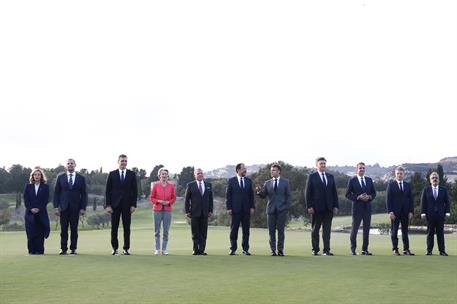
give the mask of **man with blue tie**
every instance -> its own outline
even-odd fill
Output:
[[[410,256],[414,255],[409,248],[409,243],[408,230],[409,220],[413,217],[414,205],[411,185],[404,180],[405,169],[400,166],[395,169],[395,179],[389,183],[386,192],[386,203],[389,216],[391,220],[391,236],[393,255],[398,257],[400,254],[398,248],[398,230],[401,223],[403,247],[403,254]]]
[[[427,251],[426,255],[432,255],[434,244],[434,234],[436,233],[438,244],[439,254],[442,256],[448,256],[445,250],[444,231],[444,225],[445,217],[450,217],[450,201],[447,189],[439,185],[439,176],[437,172],[432,172],[430,175],[430,184],[423,189],[421,200],[421,217],[427,220]]]
[[[357,175],[349,180],[346,192],[346,198],[353,202],[352,209],[352,226],[350,238],[351,246],[351,255],[357,255],[356,250],[356,244],[357,234],[361,223],[363,220],[363,241],[361,255],[372,255],[372,253],[368,251],[369,235],[371,220],[371,202],[376,197],[376,193],[372,179],[365,176],[365,164],[361,162],[357,164],[356,169]]]
[[[281,172],[281,168],[279,164],[273,163],[270,168],[271,179],[266,181],[262,187],[256,185],[256,194],[263,198],[268,198],[266,210],[267,214],[267,223],[269,231],[269,241],[271,253],[271,256],[284,256],[285,227],[287,220],[287,215],[290,208],[292,199],[290,185],[288,180],[280,176]],[[276,230],[278,236],[276,241]]]
[[[254,213],[255,208],[254,199],[254,194],[251,180],[246,175],[246,166],[242,163],[236,164],[236,175],[228,180],[228,185],[226,191],[226,206],[228,215],[231,216],[230,245],[230,250],[229,255],[235,255],[237,248],[237,242],[239,226],[242,225],[242,241],[243,255],[251,255],[249,252],[250,216]]]
[[[66,164],[67,172],[62,174],[57,177],[54,194],[54,199],[53,203],[55,210],[55,215],[60,216],[61,234],[61,246],[60,255],[66,255],[68,249],[67,245],[68,241],[68,226],[70,226],[71,235],[70,238],[70,255],[76,255],[78,235],[78,231],[79,215],[83,216],[85,214],[87,203],[87,195],[85,178],[80,174],[75,172],[76,162],[72,159],[68,159]]]
[[[310,174],[308,177],[305,189],[305,197],[308,213],[312,215],[312,230],[311,234],[312,244],[312,255],[317,256],[320,250],[319,245],[319,230],[322,225],[323,251],[323,256],[333,256],[333,254],[330,250],[330,239],[332,219],[334,214],[337,214],[339,206],[336,185],[333,175],[326,173],[326,160],[323,156],[316,159],[316,167],[317,171]]]
[[[123,255],[130,255],[130,236],[131,214],[136,211],[138,194],[137,183],[137,179],[136,174],[132,171],[127,169],[128,158],[124,153],[118,156],[118,169],[110,172],[107,179],[105,194],[105,209],[111,216],[111,235],[112,255],[117,257],[119,244],[118,237],[118,230],[121,216],[122,218],[124,236]]]

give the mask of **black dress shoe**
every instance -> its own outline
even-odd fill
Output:
[[[111,254],[114,256],[118,256],[119,255],[118,250],[113,249]]]
[[[128,249],[124,249],[122,254],[125,255],[131,255]]]
[[[272,251],[271,254],[271,256],[277,256],[276,252],[274,251]]]
[[[246,256],[252,256],[250,255],[252,254],[247,251],[243,251],[243,253],[242,254]]]
[[[192,255],[196,256],[194,255],[199,255],[198,251],[194,251],[193,250]]]
[[[324,251],[323,254],[325,256],[333,256],[334,254],[332,252],[328,251]]]
[[[409,256],[413,256],[416,255],[409,250],[404,250],[403,253],[403,255]]]
[[[395,256],[400,256],[400,254],[398,250],[399,249],[394,249],[392,254]]]
[[[205,252],[200,252],[200,255],[207,256],[205,255],[209,255]]]
[[[440,252],[440,256],[448,256],[448,255],[445,251],[441,251],[443,252]]]
[[[428,256],[432,256],[432,251],[429,251],[425,254]]]
[[[67,250],[63,250],[61,249],[59,253],[59,255],[67,255]]]
[[[278,250],[278,256],[284,256],[284,252],[282,250]]]
[[[318,256],[319,255],[318,251],[314,250],[312,250],[312,255],[314,256]]]
[[[355,250],[351,250],[351,255],[356,256],[357,254]]]
[[[71,250],[70,253],[70,255],[77,255],[77,254],[76,250]]]
[[[234,256],[232,255],[236,255],[236,252],[234,250],[230,250],[229,255]]]
[[[362,255],[366,255],[370,256],[373,254],[371,252],[367,251],[362,251],[361,253]]]

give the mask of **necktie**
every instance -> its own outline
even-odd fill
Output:
[[[435,200],[436,200],[438,196],[437,189],[436,187],[433,187],[433,195]]]
[[[73,180],[72,175],[74,174],[70,173],[69,176],[69,183],[68,181],[69,185],[70,190],[71,189],[73,185]]]
[[[278,191],[277,190],[277,178],[275,178],[274,183],[274,192]]]
[[[403,193],[403,184],[404,183],[400,182],[400,189]]]
[[[199,182],[199,186],[198,187],[201,195],[203,195],[203,193],[202,182]]]
[[[121,183],[124,183],[125,178],[124,175],[124,170],[122,170],[121,173]]]
[[[322,180],[325,186],[327,186],[327,181],[325,177],[325,175],[326,174],[322,173]]]
[[[244,189],[244,180],[242,176],[240,179],[240,185],[241,189]]]
[[[361,178],[362,185],[362,189],[365,190],[366,186],[363,175]]]

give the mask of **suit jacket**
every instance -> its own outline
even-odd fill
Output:
[[[45,238],[49,237],[50,230],[50,226],[49,219],[46,207],[49,201],[49,187],[47,184],[41,183],[37,193],[35,193],[35,188],[34,184],[26,184],[23,195],[25,208],[26,208],[24,216],[25,220],[26,221],[32,224],[39,222],[44,229]],[[31,211],[32,208],[38,208],[40,211],[34,215]]]
[[[362,213],[366,211],[371,212],[371,202],[376,196],[376,191],[374,187],[374,184],[371,178],[364,176],[365,183],[365,187],[363,190],[359,180],[358,176],[355,176],[349,180],[347,187],[346,193],[345,197],[353,202],[352,210],[353,214]],[[371,199],[367,201],[357,200],[357,197],[364,193],[371,196]]]
[[[423,189],[421,199],[421,213],[427,215],[427,217],[432,216],[436,214],[441,217],[445,217],[445,213],[450,213],[450,201],[448,192],[446,188],[438,185],[438,194],[437,199],[434,199],[432,186],[429,185]]]
[[[307,182],[305,188],[305,198],[308,209],[313,208],[315,212],[333,211],[333,208],[339,208],[338,196],[337,193],[336,186],[333,175],[326,173],[325,174],[327,181],[327,185],[325,185],[320,176],[318,172],[314,172],[308,176]]]
[[[86,209],[88,196],[87,194],[85,178],[80,174],[75,172],[74,180],[71,189],[70,188],[67,177],[67,173],[64,173],[58,176],[56,182],[54,194],[54,199],[53,203],[55,208],[59,208],[60,211],[64,211],[68,209],[77,210]]]
[[[254,193],[253,189],[252,182],[248,177],[244,177],[244,188],[242,189],[239,184],[237,176],[236,176],[229,179],[226,191],[226,206],[228,210],[232,210],[232,213],[236,214],[241,213],[250,213],[250,209],[255,208],[254,197]]]
[[[204,181],[205,190],[202,196],[198,188],[197,181],[192,181],[187,184],[185,194],[185,212],[190,213],[192,217],[208,216],[208,213],[213,213],[213,196],[212,187],[211,183]]]
[[[274,191],[274,180],[273,178],[265,182],[261,190],[257,194],[262,198],[268,198],[266,213],[271,214],[275,213],[275,209],[279,212],[290,209],[291,205],[291,194],[290,185],[288,180],[280,176],[277,186],[277,192]]]
[[[137,180],[136,175],[133,171],[126,169],[124,180],[122,184],[118,168],[115,170],[110,172],[108,176],[106,185],[105,194],[105,208],[109,206],[113,208],[117,208],[122,206],[137,207],[137,196],[138,198]]]
[[[386,202],[388,213],[393,212],[395,216],[406,215],[409,213],[413,213],[414,209],[413,197],[412,192],[411,185],[403,180],[403,191],[400,190],[398,183],[395,179],[388,184],[386,192]]]

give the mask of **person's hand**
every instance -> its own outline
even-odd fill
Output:
[[[314,214],[314,208],[308,208],[307,210],[309,214]]]
[[[190,213],[186,213],[186,216],[189,218],[191,218],[191,213],[189,212]]]
[[[334,209],[333,207],[333,211],[334,215],[337,215],[338,213],[338,208],[335,207]]]
[[[55,208],[54,211],[55,216],[60,216],[60,210],[57,208]]]
[[[413,218],[413,214],[411,211],[408,215],[408,218],[411,219]]]
[[[254,208],[250,208],[250,214],[253,215],[255,211],[255,209]]]
[[[261,187],[257,185],[255,188],[256,193],[259,193],[261,191]]]
[[[389,215],[389,217],[391,220],[395,220],[396,218],[395,214],[392,212],[390,212]]]
[[[84,209],[80,209],[80,215],[83,216],[85,215],[86,211]]]
[[[39,211],[39,209],[37,208],[32,208],[31,211],[33,214],[37,214]]]
[[[133,206],[130,207],[130,212],[131,214],[135,212],[136,208]]]
[[[231,209],[227,209],[227,214],[230,216],[232,216],[232,210]]]
[[[107,206],[105,210],[106,210],[107,213],[112,214],[113,212],[113,210],[111,206]]]
[[[164,205],[165,206],[170,204],[169,201],[162,201],[162,205]]]
[[[424,219],[426,219],[426,214],[421,214],[421,218]]]
[[[208,217],[209,219],[212,215],[212,212],[208,212]]]
[[[450,213],[446,213],[445,215],[446,217],[450,217]]]

